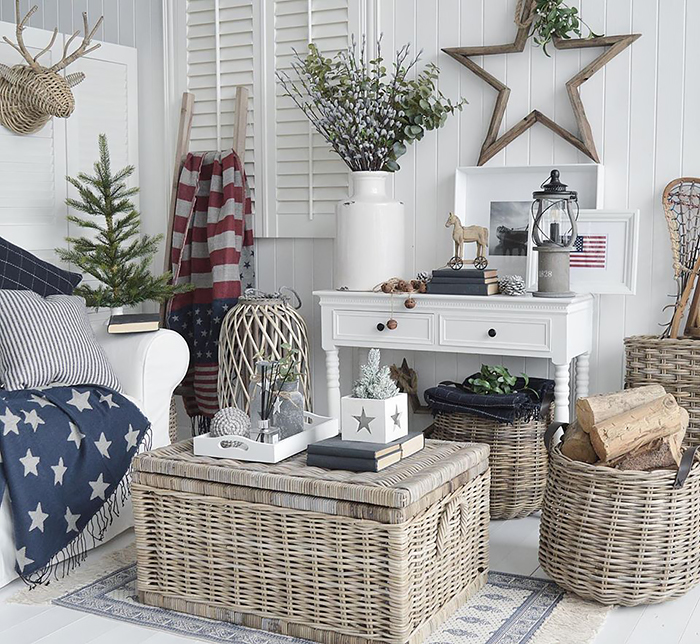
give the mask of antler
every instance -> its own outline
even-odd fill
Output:
[[[64,47],[62,59],[50,68],[51,71],[56,72],[65,68],[79,58],[99,48],[102,45],[98,44],[90,47],[90,42],[103,21],[103,16],[99,19],[91,31],[89,29],[87,13],[83,12],[83,19],[85,35],[81,44],[71,55],[67,55],[69,47],[72,42],[78,35],[80,31],[77,31],[69,38]]]
[[[23,37],[23,31],[32,15],[37,11],[37,6],[33,6],[25,16],[24,18],[20,20],[20,0],[16,0],[15,5],[16,22],[17,22],[16,32],[17,44],[13,43],[5,35],[2,39],[6,42],[22,55],[29,65],[33,70],[39,72],[42,68],[31,55],[24,44]],[[54,36],[52,43],[55,38]]]

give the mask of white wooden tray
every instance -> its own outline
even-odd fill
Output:
[[[306,449],[308,445],[337,435],[339,431],[338,419],[319,416],[305,411],[304,415],[306,421],[304,431],[273,444],[258,442],[246,437],[232,436],[211,437],[208,433],[193,438],[195,455],[268,463],[277,463]]]

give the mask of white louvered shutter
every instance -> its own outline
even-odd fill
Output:
[[[282,88],[274,77],[274,70],[290,72],[294,49],[304,55],[310,42],[314,42],[325,56],[331,56],[348,45],[350,17],[349,0],[274,0],[274,16],[267,16],[267,52],[273,52],[272,85],[268,83],[267,119],[269,142],[266,170],[268,209],[271,205],[276,215],[273,221],[268,220],[271,235],[278,237],[335,237],[335,203],[348,196],[348,171],[346,166],[315,131],[305,116],[288,97],[284,96]]]
[[[352,25],[359,25],[359,3],[349,0],[187,0],[187,88],[196,96],[191,142],[191,150],[223,149],[232,144],[235,87],[239,85],[247,86],[250,93],[245,162],[249,183],[253,190],[257,237],[333,237],[335,233],[335,203],[347,196],[348,171],[290,99],[284,97],[275,76],[276,69],[290,70],[293,48],[304,54],[310,42],[315,42],[324,54],[331,55],[347,46]]]
[[[253,193],[255,210],[255,184],[256,168],[262,164],[256,155],[254,131],[256,98],[258,94],[255,84],[258,71],[256,67],[259,40],[255,40],[255,31],[259,24],[260,0],[187,0],[187,88],[195,95],[194,112],[190,150],[195,151],[223,150],[232,146],[233,135],[235,92],[237,86],[245,86],[249,89],[248,120],[244,161],[249,185]]]

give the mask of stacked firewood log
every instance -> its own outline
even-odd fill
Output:
[[[577,399],[576,404],[576,421],[569,426],[564,435],[561,452],[573,460],[625,470],[646,470],[677,468],[682,455],[681,446],[689,421],[688,412],[679,406],[673,395],[667,393],[661,385],[650,385],[618,392]]]

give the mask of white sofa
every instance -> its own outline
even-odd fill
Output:
[[[170,403],[174,389],[180,383],[186,372],[189,359],[189,350],[185,341],[179,334],[169,330],[160,330],[154,333],[109,335],[104,325],[95,330],[100,343],[104,348],[122,386],[124,393],[136,403],[151,422],[153,448],[169,444],[169,415]],[[15,552],[10,504],[6,492],[0,508],[0,588],[17,577],[15,570]],[[130,527],[133,523],[130,499],[105,536],[105,542]]]

